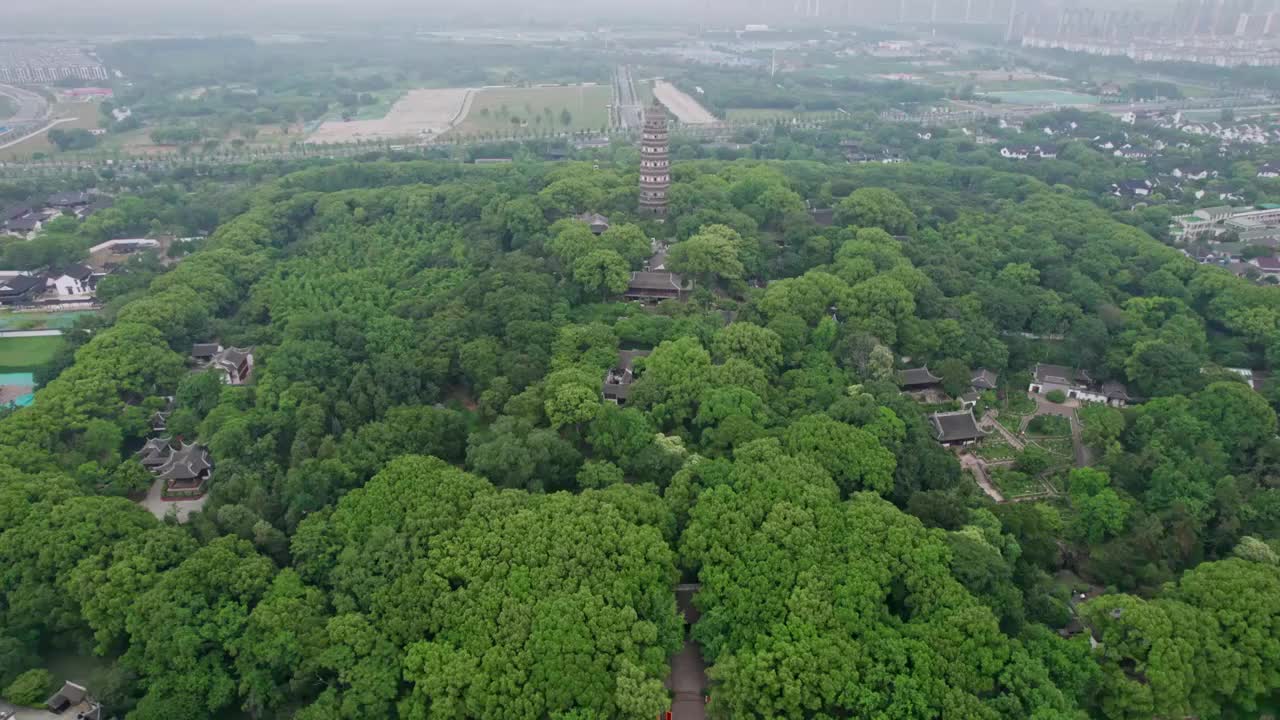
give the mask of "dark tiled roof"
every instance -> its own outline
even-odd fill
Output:
[[[625,400],[629,398],[633,385],[630,383],[610,383],[606,381],[602,387],[602,392],[605,397],[611,399],[620,399]]]
[[[63,207],[79,205],[87,205],[90,201],[90,197],[87,193],[81,192],[67,192],[65,193],[57,193],[49,197],[47,201],[48,205],[55,207]]]
[[[984,368],[981,368],[973,372],[971,383],[972,387],[979,390],[994,390],[998,384],[998,374]]]
[[[1280,270],[1280,258],[1272,257],[1257,257],[1254,262],[1260,269],[1276,271],[1276,270]]]
[[[1103,384],[1101,388],[1103,394],[1110,399],[1123,400],[1127,401],[1133,398],[1128,393],[1125,385],[1117,381],[1110,381]]]
[[[24,217],[32,213],[32,208],[28,205],[16,205],[5,208],[0,214],[0,222],[12,220]]]
[[[191,356],[198,359],[202,359],[211,358],[221,350],[221,346],[216,343],[200,343],[193,345]]]
[[[630,290],[683,290],[687,289],[683,280],[678,274],[667,272],[633,272],[629,286]]]
[[[214,358],[214,362],[223,365],[238,367],[248,358],[250,351],[245,349],[231,347],[224,349]]]
[[[915,368],[903,370],[899,372],[899,384],[904,387],[914,387],[931,385],[941,382],[941,378],[933,375],[926,366],[919,368]]]
[[[207,451],[202,445],[188,444],[173,452],[168,462],[160,469],[159,477],[165,480],[194,480],[212,468]]]
[[[89,279],[92,275],[93,271],[91,267],[82,264],[80,265],[72,265],[53,270],[50,274],[53,277],[67,276],[82,281]]]
[[[172,452],[169,438],[153,438],[147,442],[137,454],[140,462],[145,466],[152,468],[160,467],[167,462]]]
[[[979,428],[971,410],[962,412],[942,413],[931,415],[929,419],[934,431],[935,438],[940,442],[951,442],[973,440],[984,437],[986,433]]]
[[[1066,385],[1089,383],[1091,379],[1085,371],[1071,368],[1065,366],[1045,364],[1041,363],[1036,366],[1034,374],[1036,382]]]
[[[0,281],[0,296],[22,295],[45,286],[47,282],[43,277],[21,275],[13,277]]]
[[[38,228],[41,223],[40,218],[35,216],[13,219],[7,222],[5,226],[8,230],[19,232],[31,232]]]

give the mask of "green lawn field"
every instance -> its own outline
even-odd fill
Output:
[[[513,88],[489,88],[478,91],[465,118],[454,131],[465,136],[484,133],[517,131],[523,133],[546,131],[598,130],[609,125],[608,105],[612,97],[612,89],[606,85],[584,86]],[[565,124],[564,110],[568,110],[569,123]]]
[[[0,370],[8,371],[33,370],[42,366],[49,362],[64,342],[63,337],[50,336],[46,337],[16,338],[0,338]]]

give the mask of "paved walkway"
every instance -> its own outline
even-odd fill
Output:
[[[146,497],[138,503],[162,521],[171,512],[175,513],[179,523],[185,523],[191,513],[200,511],[208,500],[208,494],[194,500],[186,500],[168,501],[162,498],[163,480],[157,478],[153,483]]]
[[[959,459],[963,468],[971,470],[980,488],[993,500],[998,503],[1004,503],[1006,499],[996,486],[991,482],[986,470],[985,464],[981,459],[969,454],[962,454]]]
[[[701,586],[696,584],[677,585],[676,592],[678,608],[683,612],[688,630],[682,649],[671,660],[671,671],[666,684],[668,689],[673,693],[672,720],[705,720],[707,691],[709,684],[706,672],[706,663],[697,644],[692,638],[692,625],[698,620],[698,613],[692,604],[692,597]]]

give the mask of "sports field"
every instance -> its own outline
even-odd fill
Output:
[[[476,92],[463,119],[454,132],[466,135],[472,135],[490,132],[518,132],[596,130],[609,126],[608,106],[612,98],[612,89],[605,85],[579,85],[520,88],[510,87],[481,89]]]
[[[60,336],[49,336],[45,337],[9,338],[0,338],[0,372],[15,372],[23,370],[33,370],[48,363],[65,341]]]

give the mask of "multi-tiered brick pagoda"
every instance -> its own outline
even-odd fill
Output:
[[[655,98],[654,103],[646,110],[642,135],[640,167],[639,171],[640,183],[639,207],[641,214],[657,218],[665,218],[668,210],[668,193],[671,183],[670,170],[668,121],[665,107]]]

